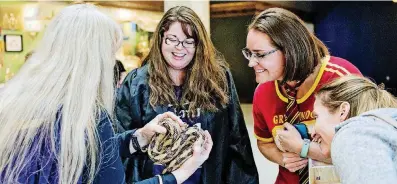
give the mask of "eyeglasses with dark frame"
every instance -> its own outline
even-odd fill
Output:
[[[195,45],[195,40],[192,38],[188,38],[182,41],[179,40],[176,36],[172,35],[173,36],[166,36],[165,38],[165,42],[167,45],[171,45],[177,47],[180,43],[185,48],[195,48],[196,44]]]
[[[244,48],[243,50],[242,48],[242,52],[245,58],[250,61],[253,55],[253,57],[257,60],[255,61],[259,61],[263,59],[267,56],[274,53],[280,49],[278,48],[276,48],[267,52],[261,53],[252,53],[248,48]]]

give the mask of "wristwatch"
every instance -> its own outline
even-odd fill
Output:
[[[300,157],[303,158],[307,158],[308,153],[310,144],[310,140],[308,139],[304,139],[304,142],[300,153]]]

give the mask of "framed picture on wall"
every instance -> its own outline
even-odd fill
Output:
[[[19,52],[23,51],[23,39],[22,35],[4,35],[4,38],[5,52]]]

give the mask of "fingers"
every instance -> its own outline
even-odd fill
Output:
[[[307,166],[307,163],[302,165],[291,169],[291,172],[294,172],[299,170]]]
[[[317,143],[319,143],[319,145],[322,141],[322,138],[320,138],[322,137],[318,138]]]
[[[282,130],[280,130],[277,135],[279,140],[281,143],[286,140],[288,141],[288,131]]]
[[[277,132],[277,137],[281,143],[283,139],[284,141],[285,139],[285,137],[289,135],[286,135],[289,133],[285,130],[280,130],[278,131]]]
[[[314,137],[312,140],[312,142],[318,142],[319,137],[318,139],[318,137]]]
[[[293,153],[285,152],[287,153],[283,153],[283,163],[288,164],[290,163],[294,163],[305,159],[306,158],[302,158],[298,155],[294,153]]]
[[[194,143],[193,150],[193,155],[195,156],[200,155],[205,157],[205,161],[207,159],[212,149],[213,143],[212,139],[208,131],[206,130],[204,133],[204,137],[199,139]]]
[[[280,130],[276,130],[276,134],[279,135],[284,135],[286,131],[284,130],[278,129]]]
[[[193,146],[193,156],[197,156],[202,154],[203,150],[203,147],[202,146],[204,142],[204,139],[200,137],[200,138],[196,140]]]
[[[297,154],[293,153],[289,153],[287,152],[288,153],[283,153],[283,159],[284,167],[288,169],[290,172],[294,172],[306,166],[308,161],[308,159],[302,158]]]
[[[303,159],[303,160],[291,163],[286,164],[286,167],[291,168],[297,168],[302,165],[307,164],[308,160],[309,159]]]
[[[313,138],[313,142],[315,142],[320,143],[322,139],[320,135],[319,134],[315,134]]]
[[[166,118],[170,118],[177,122],[180,126],[185,126],[185,122],[184,124],[183,122],[178,116],[171,112],[166,112],[162,114],[161,113],[162,117],[160,119]]]
[[[305,159],[303,160],[291,163],[287,163],[285,164],[285,168],[287,168],[290,172],[294,172],[300,169],[305,167],[307,165],[308,161],[309,160]]]
[[[163,126],[156,124],[154,124],[153,127],[152,126],[154,132],[164,134],[167,132],[166,128],[163,127]]]
[[[203,147],[204,145],[204,153],[202,154],[206,154],[209,155],[209,153],[210,153],[212,149],[213,143],[211,136],[207,130],[204,132],[205,136],[205,141]]]
[[[313,141],[319,140],[317,139],[320,137],[319,134],[315,133],[312,133],[311,136],[313,139]]]
[[[284,159],[283,157],[283,162],[286,164],[293,163],[304,160],[304,158],[295,157],[291,158],[289,158],[285,157]]]
[[[295,167],[295,171],[299,170],[307,166],[308,163],[306,161],[306,163],[296,168]]]
[[[313,142],[317,142],[318,137],[317,134],[313,133],[311,134],[312,140]]]
[[[291,129],[296,127],[292,127],[294,126],[289,123],[284,123],[283,125],[286,130],[290,130]]]
[[[315,130],[314,127],[312,131],[313,131],[311,134],[312,139],[313,138],[317,135]]]

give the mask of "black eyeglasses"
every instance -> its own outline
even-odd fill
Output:
[[[194,48],[195,46],[195,40],[193,38],[189,38],[182,41],[178,41],[180,40],[174,36],[168,36],[165,38],[165,42],[167,45],[171,45],[177,47],[180,43],[185,48]]]
[[[274,53],[280,49],[278,48],[276,48],[267,52],[261,53],[252,53],[248,48],[244,48],[243,50],[242,48],[242,52],[244,56],[247,60],[251,60],[252,56],[257,60],[255,61],[259,61],[263,59],[267,56],[273,53]]]

